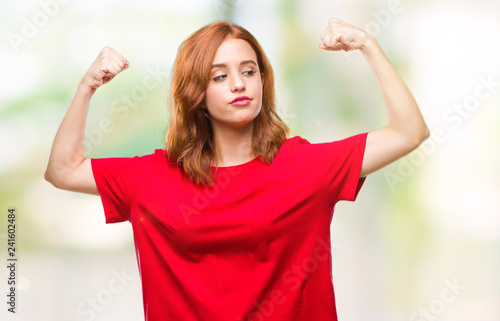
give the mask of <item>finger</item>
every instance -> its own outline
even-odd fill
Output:
[[[328,47],[326,44],[322,43],[318,46],[322,49],[332,51],[337,51],[341,50],[340,48],[336,47]]]
[[[114,75],[115,75],[121,72],[124,68],[124,64],[122,60],[117,57],[115,57],[105,65],[107,68],[108,72]]]
[[[120,72],[121,72],[122,68],[121,64],[123,64],[122,62],[118,63],[119,62],[112,62],[104,65],[99,68],[96,76],[96,80],[101,82],[101,85],[106,83],[110,81]]]
[[[118,56],[116,57],[115,62],[119,65],[121,70],[125,69],[128,64],[128,62],[125,58],[120,55],[116,55]]]
[[[327,46],[325,43],[321,43],[320,46],[321,49],[328,50],[334,50],[335,48]]]
[[[121,69],[121,65],[123,65],[123,59],[120,55],[114,54],[110,57],[110,59],[105,62],[108,64],[110,65],[108,66],[118,67],[118,69]]]
[[[343,43],[338,41],[337,37],[331,34],[329,34],[323,42],[324,43],[326,47],[332,48],[336,48],[336,49],[343,45]]]
[[[102,79],[104,83],[106,83],[112,80],[115,76],[115,74],[110,73],[106,73]]]
[[[106,83],[108,82],[119,72],[117,72],[115,67],[114,66],[112,67],[104,67],[99,70],[101,71],[99,75],[100,77],[99,79],[103,80],[105,84]]]
[[[129,63],[124,57],[117,53],[116,52],[118,59],[118,60],[122,69],[123,71],[123,69],[128,67]]]
[[[108,64],[103,66],[98,70],[100,70],[100,74],[101,78],[103,78],[113,73],[113,66],[111,66]]]
[[[120,56],[121,57],[117,57],[117,58],[114,62],[116,67],[117,65],[119,72],[127,68],[128,68],[129,64],[127,60],[124,58]]]
[[[98,80],[100,80],[104,78],[108,72],[107,68],[103,67],[104,68],[99,68],[97,72],[97,74],[95,78]]]
[[[121,55],[113,49],[109,47],[111,55],[111,60],[120,66],[119,69],[120,71],[124,69],[128,64],[128,61]]]
[[[129,62],[124,58],[122,58],[123,62],[123,66],[124,68],[128,68],[129,66]]]
[[[115,75],[119,73],[123,70],[123,64],[122,62],[118,62],[114,61],[109,69],[109,70],[111,74]]]
[[[115,57],[120,60],[123,58],[118,52],[111,48],[110,47],[111,51],[110,49],[112,56],[113,57]]]

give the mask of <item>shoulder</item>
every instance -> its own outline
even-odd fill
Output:
[[[153,153],[153,154],[149,155],[156,159],[162,159],[166,160],[167,158],[167,153],[165,149],[155,149]]]
[[[340,139],[323,142],[312,142],[312,143],[308,140],[300,136],[295,136],[288,139],[285,143],[288,143],[288,147],[299,147],[313,148],[317,146],[319,147],[328,146],[333,146],[337,147],[353,145],[359,144],[365,142],[368,133],[361,133],[355,135]]]
[[[143,155],[141,156],[135,156],[138,158],[144,159],[144,161],[157,162],[163,162],[168,161],[167,152],[165,149],[154,149],[154,150],[152,153]]]
[[[148,154],[145,154],[133,156],[122,156],[116,157],[96,158],[92,158],[92,162],[96,164],[100,163],[105,164],[109,167],[118,166],[141,167],[147,167],[159,163],[164,163],[168,162],[166,150],[162,149],[155,149],[154,151]]]
[[[308,144],[310,144],[310,142],[306,139],[302,137],[297,135],[298,136],[294,136],[287,139],[285,141],[282,145],[282,148],[289,149],[298,148],[303,145]]]
[[[355,135],[346,138],[324,142],[312,142],[300,136],[295,136],[286,140],[282,146],[282,154],[301,154],[308,157],[318,157],[323,158],[328,157],[332,157],[339,154],[345,153],[349,154],[355,151],[359,152],[364,150],[367,134],[368,133],[363,133]]]
[[[130,157],[120,157],[115,159],[126,161],[126,160],[130,160],[133,164],[144,166],[145,165],[151,165],[155,163],[158,163],[167,161],[166,152],[164,149],[156,149],[152,152],[148,154],[144,154]]]
[[[279,162],[281,160],[287,163],[291,161],[291,159],[295,159],[296,157],[302,158],[302,156],[298,156],[303,153],[303,145],[310,145],[309,141],[308,141],[300,136],[292,136],[294,137],[287,138],[282,144],[273,162]]]
[[[150,161],[156,164],[178,166],[176,162],[175,161],[168,158],[167,150],[165,149],[155,149],[153,153],[149,155],[144,155],[149,158]]]

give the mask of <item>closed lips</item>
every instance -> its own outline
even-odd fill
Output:
[[[238,97],[234,99],[231,103],[232,103],[243,100],[250,100],[250,98],[246,96],[240,96],[242,97]]]

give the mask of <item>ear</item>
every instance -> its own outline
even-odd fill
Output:
[[[263,86],[264,84],[264,74],[265,73],[261,72],[261,80]]]

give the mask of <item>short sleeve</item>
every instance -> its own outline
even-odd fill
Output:
[[[309,143],[306,139],[301,139],[299,147],[310,169],[324,185],[330,194],[334,202],[342,200],[355,201],[358,194],[366,178],[366,177],[359,178],[366,144],[367,133],[362,133],[345,139],[332,142],[322,143]]]
[[[94,177],[101,199],[106,219],[106,223],[114,223],[130,220],[130,208],[133,201],[138,192],[140,187],[153,163],[155,154],[141,156],[110,158],[91,158],[91,164]]]

